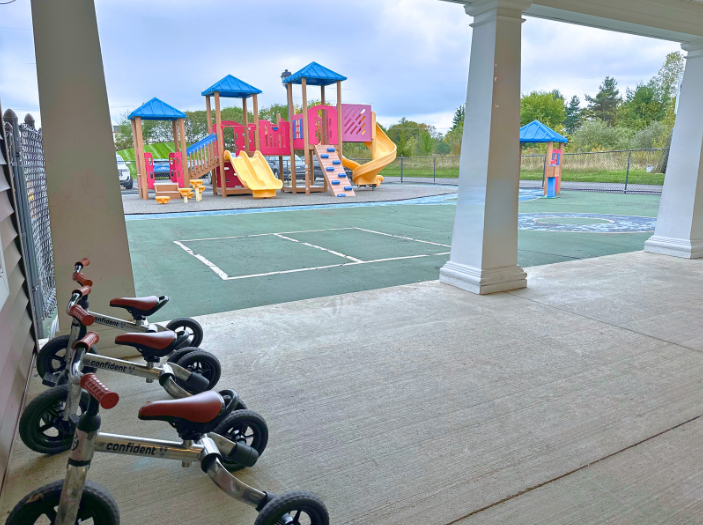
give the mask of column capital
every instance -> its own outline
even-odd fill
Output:
[[[465,11],[469,16],[478,17],[494,12],[498,13],[504,17],[511,17],[520,18],[523,12],[531,6],[532,0],[473,0],[464,3]]]
[[[681,44],[682,49],[687,52],[686,58],[697,58],[703,56],[703,38],[699,38],[691,41],[683,42]]]

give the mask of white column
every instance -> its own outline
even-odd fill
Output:
[[[703,258],[703,93],[700,88],[703,84],[703,39],[683,45],[683,49],[688,52],[675,126],[673,132],[671,147],[657,221],[654,235],[645,244],[645,251],[687,258]]]
[[[520,117],[521,29],[522,13],[531,3],[527,1],[482,0],[465,6],[467,14],[474,16],[473,30],[460,169],[458,202],[453,234],[450,260],[440,271],[440,281],[479,294],[484,294],[526,287],[526,274],[517,264],[517,223],[520,159],[519,139]]]
[[[65,306],[76,284],[71,279],[74,262],[86,256],[92,262],[85,272],[94,283],[94,290],[90,297],[91,310],[118,315],[123,312],[108,307],[108,302],[113,297],[134,295],[134,283],[120,190],[96,17],[93,0],[32,0],[31,4],[44,146],[60,325],[63,333],[70,328],[70,319],[65,312]],[[101,328],[101,349],[109,346],[115,336]]]

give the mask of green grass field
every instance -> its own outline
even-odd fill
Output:
[[[152,154],[155,159],[167,159],[169,154],[170,153],[175,151],[173,142],[168,142],[166,143],[159,143],[144,145],[145,152]],[[134,147],[117,151],[117,152],[127,164],[129,166],[132,177],[136,179],[136,166],[134,162],[135,158]]]

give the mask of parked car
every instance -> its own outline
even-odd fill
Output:
[[[131,176],[130,170],[126,163],[119,154],[116,154],[116,158],[117,166],[119,181],[121,186],[128,190],[133,188],[134,181]]]

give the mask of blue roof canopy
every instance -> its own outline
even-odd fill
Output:
[[[301,84],[304,77],[307,85],[325,86],[333,84],[339,81],[347,80],[347,77],[341,75],[313,61],[309,64],[284,80],[285,84]]]
[[[520,130],[520,143],[545,143],[550,142],[567,143],[568,139],[535,119],[534,121],[524,126]]]
[[[155,97],[150,100],[135,110],[129,115],[129,119],[140,117],[144,120],[176,120],[182,118],[187,118],[187,115],[170,105]]]
[[[202,96],[208,96],[218,92],[221,97],[234,98],[240,98],[245,99],[250,97],[255,94],[260,94],[262,91],[243,81],[231,75],[227,75],[219,81],[201,93]]]

